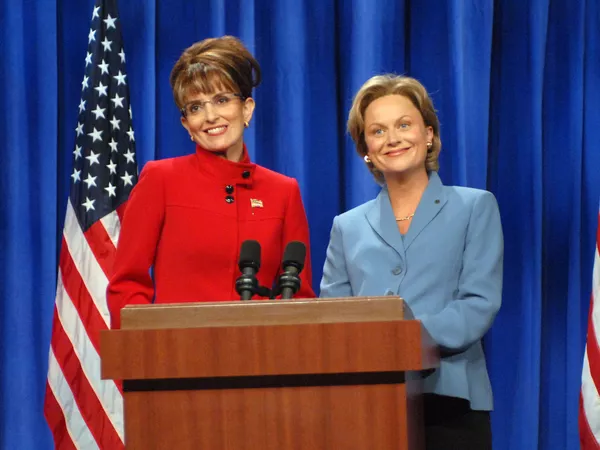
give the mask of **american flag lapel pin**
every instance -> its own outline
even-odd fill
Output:
[[[253,208],[263,208],[263,204],[262,200],[256,199],[251,198],[250,200],[252,209]]]

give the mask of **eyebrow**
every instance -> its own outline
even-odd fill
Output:
[[[227,90],[223,91],[215,92],[211,95],[207,94],[203,94],[205,95],[209,95],[211,99],[215,97],[220,95],[235,94],[234,92]],[[201,102],[204,102],[204,100],[194,99],[196,100],[191,100],[187,103]],[[211,100],[207,100],[205,101],[209,101]]]
[[[410,115],[406,114],[395,120],[397,121],[404,120],[402,119],[408,118],[412,120],[412,118]],[[378,122],[373,122],[372,124],[368,124],[370,125],[366,128],[369,128],[373,126],[384,126],[384,125]]]

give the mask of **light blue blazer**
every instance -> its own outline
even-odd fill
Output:
[[[442,358],[439,369],[425,379],[424,391],[468,399],[473,410],[492,410],[493,398],[481,340],[490,327],[501,305],[503,258],[503,236],[496,198],[490,192],[469,188],[443,185],[437,173],[430,172],[428,185],[422,197],[407,233],[403,235],[398,231],[387,188],[383,187],[378,197],[334,218],[321,284],[321,297],[371,296],[396,294],[402,297],[441,349]]]

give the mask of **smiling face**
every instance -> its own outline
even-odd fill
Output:
[[[243,99],[230,89],[223,86],[214,86],[210,93],[199,93],[191,95],[186,98],[185,107],[189,112],[181,118],[181,123],[196,143],[206,150],[217,153],[224,153],[228,159],[239,161],[243,151],[243,135],[245,127],[244,123],[251,120],[255,104],[252,98]]]
[[[426,126],[420,112],[407,97],[396,94],[381,97],[371,102],[364,112],[364,137],[367,149],[367,155],[377,169],[383,174],[384,178],[399,175],[408,175],[420,171],[426,171],[425,161],[427,157],[428,143],[432,142],[434,133],[432,127]]]

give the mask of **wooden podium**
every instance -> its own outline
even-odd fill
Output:
[[[422,371],[436,367],[439,362],[438,352],[420,322],[415,320],[399,297],[387,297],[265,301],[166,304],[127,307],[122,310],[122,330],[101,332],[102,379],[123,380],[126,448],[130,450],[170,449],[237,450],[375,450],[421,449],[423,444],[420,393]]]

